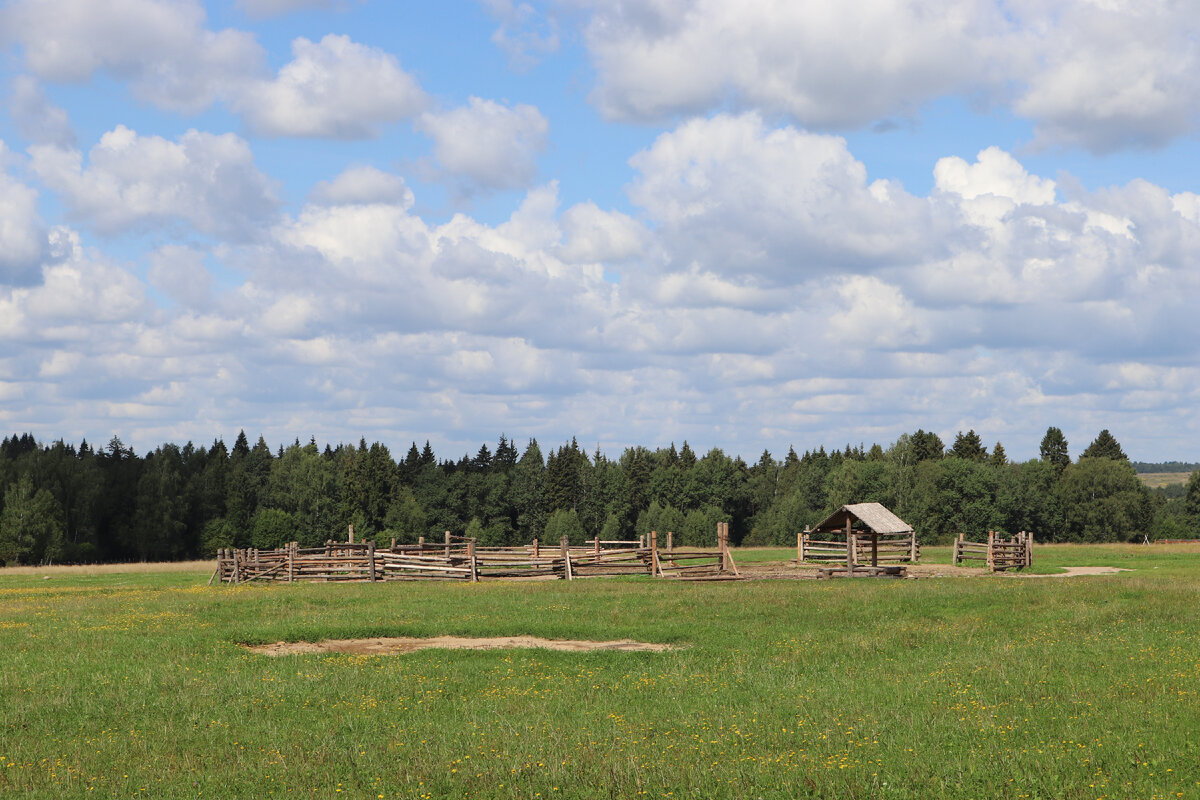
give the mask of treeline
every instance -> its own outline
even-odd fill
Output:
[[[944,542],[959,533],[1034,531],[1040,541],[1140,541],[1142,537],[1193,538],[1200,526],[1200,472],[1192,474],[1184,495],[1169,499],[1144,487],[1117,441],[1104,430],[1074,463],[1061,429],[1049,428],[1038,459],[1010,464],[999,442],[989,451],[974,432],[960,433],[948,449],[937,435],[922,430],[902,436],[886,450],[879,445],[789,452],[780,460],[765,451],[753,465],[715,448],[698,456],[685,441],[681,448],[628,448],[615,461],[599,451],[589,455],[574,441],[544,453],[535,439],[520,450],[505,437],[457,460],[438,460],[428,443],[397,460],[382,443],[319,447],[314,440],[272,450],[261,437],[251,446],[243,431],[230,449],[219,438],[210,446],[163,444],[142,458],[115,437],[102,449],[56,441],[45,446],[28,434],[3,439],[0,449],[0,560],[10,563],[83,562],[208,558],[221,546],[275,547],[293,539],[307,546],[345,537],[349,523],[362,539],[411,541],[448,530],[474,536],[489,545],[526,543],[532,539],[629,538],[652,530],[674,531],[679,544],[712,544],[717,521],[729,521],[735,544],[793,545],[796,533],[845,503],[879,501],[911,523],[924,543]]]

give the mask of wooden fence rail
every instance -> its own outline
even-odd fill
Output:
[[[957,565],[967,562],[980,562],[993,572],[1024,568],[1032,564],[1034,538],[1032,533],[1023,531],[1008,539],[1002,538],[993,531],[989,531],[987,542],[974,542],[965,540],[965,536],[961,533],[954,543],[953,563]]]
[[[424,580],[475,581],[510,578],[555,578],[572,580],[576,577],[637,574],[694,578],[720,576],[740,576],[729,550],[728,523],[718,523],[718,549],[676,551],[669,543],[667,552],[660,558],[656,531],[651,533],[649,544],[642,540],[602,540],[597,537],[582,545],[571,545],[566,538],[551,546],[534,539],[530,545],[515,547],[480,547],[474,539],[446,534],[440,542],[426,542],[423,536],[416,544],[397,544],[377,549],[375,542],[326,542],[324,546],[301,548],[295,541],[273,551],[250,548],[218,550],[215,578],[231,584],[258,581],[329,581],[364,582]]]
[[[813,538],[811,532],[805,531],[797,534],[797,561],[804,562],[847,564],[862,564],[874,561],[878,564],[916,562],[920,559],[920,546],[913,532],[894,534],[874,534],[852,531],[849,536],[838,540],[828,539],[820,540]]]

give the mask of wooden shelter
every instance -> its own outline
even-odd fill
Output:
[[[880,503],[862,503],[844,505],[812,529],[798,535],[798,560],[844,561],[851,575],[859,565],[869,565],[873,569],[879,569],[881,562],[916,562],[919,558],[919,549],[913,528]],[[835,536],[846,541],[832,541]]]

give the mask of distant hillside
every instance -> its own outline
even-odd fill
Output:
[[[1174,461],[1157,463],[1141,462],[1133,461],[1132,464],[1138,474],[1145,473],[1181,473],[1188,474],[1200,468],[1200,464]]]

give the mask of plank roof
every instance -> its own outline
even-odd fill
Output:
[[[913,528],[880,503],[845,504],[814,528],[812,532],[835,532],[844,530],[847,519],[861,523],[876,533],[884,534],[913,532]]]

